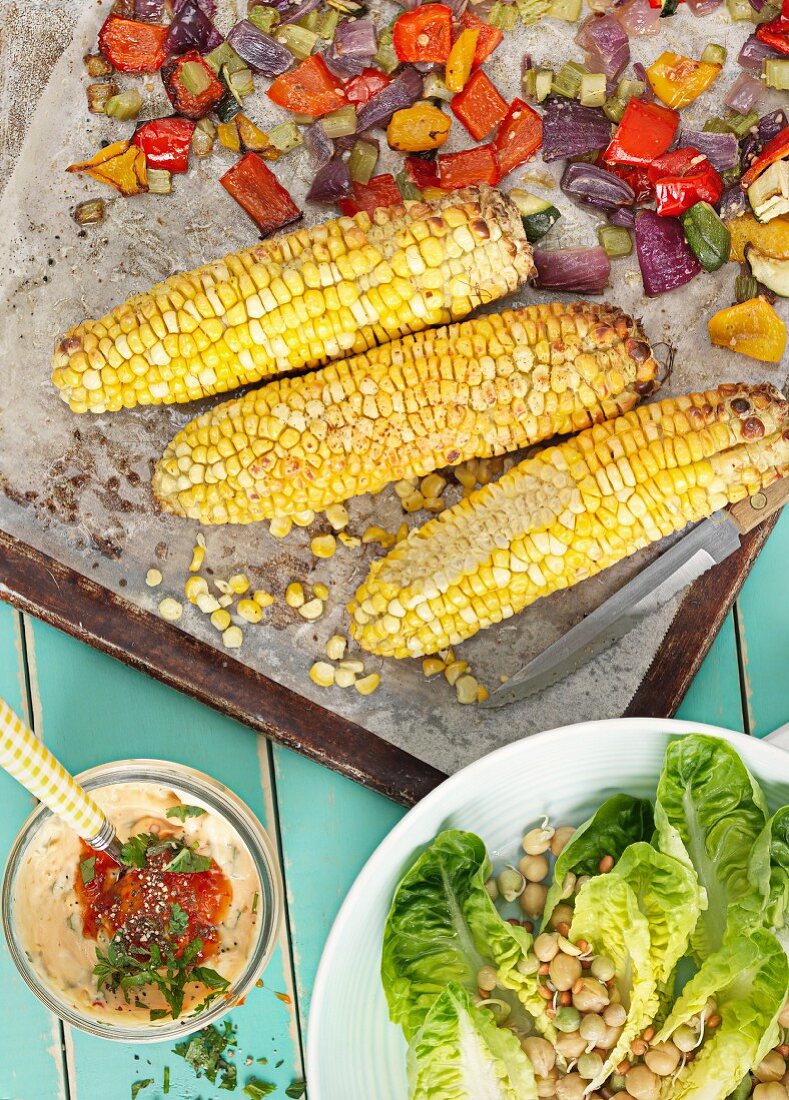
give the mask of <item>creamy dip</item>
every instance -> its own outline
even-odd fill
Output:
[[[27,847],[16,878],[13,903],[14,919],[18,940],[39,978],[51,989],[55,999],[70,1003],[76,1010],[102,1022],[151,1027],[150,1010],[168,1010],[167,1002],[157,987],[147,986],[131,992],[128,1004],[121,991],[99,990],[93,970],[97,961],[96,949],[106,952],[109,938],[100,930],[98,939],[84,935],[82,907],[75,884],[85,852],[77,835],[58,819],[51,817]],[[178,834],[189,846],[197,844],[199,854],[212,857],[228,880],[232,891],[226,915],[218,926],[218,951],[204,962],[233,985],[243,971],[258,939],[262,902],[261,885],[251,855],[229,823],[192,795],[182,798],[170,786],[145,782],[114,783],[90,792],[114,824],[121,842],[141,833]],[[182,1019],[206,997],[206,986],[193,981],[186,985]],[[182,805],[201,806],[206,812],[183,821],[165,816],[167,810]]]

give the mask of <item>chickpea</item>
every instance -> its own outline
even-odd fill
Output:
[[[604,1009],[602,1014],[604,1022],[610,1027],[619,1028],[623,1026],[627,1018],[627,1012],[621,1004],[615,1004],[613,1003]]]
[[[571,924],[573,919],[574,911],[570,905],[560,903],[554,910],[550,918],[549,924],[552,929],[556,930],[559,924]]]
[[[560,826],[555,831],[550,843],[550,849],[553,855],[558,857],[564,849],[576,830],[574,826]]]
[[[607,982],[614,978],[616,972],[614,963],[608,958],[604,956],[596,956],[592,961],[590,969],[592,975],[602,982]]]
[[[570,871],[565,874],[562,885],[561,896],[562,899],[568,899],[573,895],[576,889],[577,879],[576,875]]]
[[[531,830],[524,835],[522,842],[523,851],[528,855],[542,855],[548,851],[552,840],[555,834],[555,830],[547,824]]]
[[[594,1014],[590,1014],[583,1017],[580,1024],[579,1031],[582,1037],[589,1043],[593,1043],[597,1045],[599,1040],[602,1040],[605,1036],[607,1031],[607,1027],[602,1017]]]
[[[597,1046],[605,1050],[610,1050],[614,1048],[618,1042],[622,1032],[622,1027],[607,1027],[605,1035],[597,1042]]]
[[[498,891],[506,902],[511,902],[521,895],[525,886],[525,881],[521,873],[516,869],[511,867],[507,867],[498,875],[497,882]]]
[[[646,1065],[655,1073],[662,1077],[671,1075],[676,1069],[680,1059],[680,1053],[677,1047],[670,1040],[656,1044],[647,1051],[644,1057]]]
[[[531,1062],[536,1076],[546,1078],[555,1067],[555,1050],[551,1043],[541,1037],[531,1036],[521,1041],[521,1046]]]
[[[697,1032],[687,1024],[683,1024],[675,1030],[672,1036],[672,1041],[682,1053],[688,1053],[697,1046],[699,1037]]]
[[[558,1034],[554,1044],[557,1052],[569,1061],[579,1058],[586,1050],[587,1042],[581,1037],[579,1032],[575,1032]]]
[[[596,1053],[588,1053],[581,1056],[578,1061],[577,1066],[578,1073],[587,1081],[591,1081],[601,1072],[604,1063],[602,1057]]]
[[[499,894],[498,886],[495,877],[490,877],[485,884],[485,888],[492,901],[498,900]]]
[[[552,1070],[550,1074],[543,1077],[536,1077],[537,1095],[541,1098],[553,1098],[556,1094],[556,1085],[558,1076],[555,1070]]]
[[[583,978],[581,987],[573,991],[573,1003],[579,1011],[599,1013],[609,1005],[609,998],[608,991],[605,986],[594,978]]]
[[[789,1000],[784,1005],[778,1018],[778,1023],[781,1028],[789,1029]]]
[[[556,1093],[558,1100],[583,1100],[584,1093],[587,1082],[582,1078],[580,1074],[573,1072],[557,1080]]]
[[[636,1065],[630,1069],[626,1076],[627,1092],[637,1100],[658,1100],[661,1087],[660,1077],[645,1065]]]
[[[530,954],[518,961],[516,968],[518,972],[526,976],[536,974],[540,966],[540,961],[535,954]]]
[[[522,857],[519,863],[519,869],[528,882],[540,883],[548,876],[549,870],[549,865],[547,860],[544,855],[527,855]]]
[[[609,1078],[608,1087],[610,1088],[616,1093],[622,1092],[626,1087],[626,1078],[622,1075],[614,1074]]]
[[[477,987],[481,990],[487,992],[493,991],[497,985],[497,975],[494,967],[487,965],[480,968],[477,975]]]
[[[525,887],[519,898],[519,902],[521,909],[526,916],[536,918],[542,915],[548,891],[546,886],[537,883],[529,882]]]
[[[561,991],[569,991],[582,975],[582,965],[578,958],[560,953],[553,958],[549,965],[549,976],[555,988]]]
[[[535,940],[533,946],[534,953],[541,962],[550,962],[559,952],[558,940],[556,935],[548,933],[541,933]]]
[[[778,1082],[769,1082],[757,1084],[752,1095],[752,1100],[785,1100],[789,1094],[784,1086]]]
[[[786,1070],[786,1064],[784,1059],[779,1052],[775,1050],[771,1050],[753,1071],[757,1079],[762,1083],[780,1082]]]
[[[553,1022],[557,1030],[563,1033],[575,1033],[578,1029],[580,1025],[580,1015],[576,1009],[570,1006],[562,1006],[557,1012]]]

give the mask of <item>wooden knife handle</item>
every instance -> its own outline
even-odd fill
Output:
[[[780,509],[789,502],[789,476],[785,476],[752,496],[730,506],[729,511],[731,517],[742,534],[748,533],[767,517]]]

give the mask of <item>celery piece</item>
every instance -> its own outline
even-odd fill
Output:
[[[224,68],[233,73],[247,67],[246,63],[227,42],[224,42],[204,57],[205,62],[218,74]],[[255,11],[264,9],[256,8]],[[275,10],[274,14],[278,16]]]
[[[399,189],[404,200],[421,200],[423,196],[421,190],[413,182],[408,175],[405,170],[401,170],[395,177],[396,182]]]
[[[355,134],[357,127],[357,121],[356,106],[352,103],[325,115],[319,120],[328,138],[335,139]]]
[[[379,154],[378,148],[370,142],[359,140],[353,146],[347,163],[350,176],[353,182],[367,184],[372,176],[378,160]]]
[[[318,35],[314,32],[290,23],[280,28],[275,35],[275,39],[283,45],[299,60],[304,60],[311,55],[318,41]]]
[[[735,279],[735,299],[738,304],[748,301],[758,296],[758,282],[752,275],[744,274],[740,274]]]
[[[582,0],[553,0],[547,12],[548,17],[554,18],[573,23],[577,21],[580,17],[582,9]]]
[[[113,96],[107,100],[104,106],[104,114],[125,122],[138,116],[143,105],[143,98],[135,87]]]
[[[618,124],[622,120],[627,104],[616,96],[607,99],[603,105],[603,111],[607,118],[611,121]]]
[[[303,138],[300,130],[294,122],[288,121],[277,126],[268,132],[269,141],[278,151],[284,154],[289,152],[303,143]]]
[[[204,66],[201,62],[193,61],[188,61],[180,67],[179,77],[186,90],[192,95],[197,96],[208,89],[211,85],[211,79]]]
[[[378,47],[373,59],[374,64],[384,72],[388,74],[393,72],[400,63],[393,46],[393,33],[392,24],[381,31],[378,37]]]
[[[550,6],[551,0],[515,0],[516,6],[522,22],[525,26],[529,26],[533,25],[541,19],[547,12]]]
[[[488,14],[488,22],[492,25],[503,31],[512,31],[517,23],[519,15],[518,10],[513,4],[502,3],[502,0],[496,0]]]
[[[580,93],[583,76],[588,73],[588,69],[583,65],[577,62],[570,61],[565,63],[553,77],[552,86],[553,93],[570,99],[576,99]]]
[[[600,73],[588,73],[583,75],[581,81],[580,94],[579,98],[582,105],[589,107],[601,107],[605,103],[606,97],[606,78],[604,74]]]
[[[640,99],[644,94],[646,87],[645,83],[641,81],[627,78],[622,78],[617,85],[616,97],[626,103],[632,98]]]
[[[270,34],[279,25],[280,19],[280,13],[275,9],[257,5],[250,10],[247,15],[247,19],[254,24],[257,28],[265,33]],[[218,49],[223,49],[221,45]],[[208,60],[212,55],[208,55]]]
[[[254,92],[254,82],[252,70],[246,67],[235,72],[231,73],[226,69],[222,71],[226,84],[235,98],[248,96]]]
[[[610,225],[602,225],[597,230],[597,235],[600,244],[611,259],[620,258],[631,254],[633,245],[631,235],[627,229]]]
[[[750,21],[754,11],[749,0],[726,0],[726,2],[730,17],[734,22],[741,21]]]
[[[705,63],[724,65],[728,55],[728,51],[724,46],[714,43],[710,43],[705,48],[701,56],[701,61]]]
[[[759,120],[759,116],[756,112],[752,111],[744,115],[732,111],[724,120],[728,128],[729,132],[733,133],[741,141],[754,126],[758,125]]]
[[[789,59],[779,58],[767,59],[763,62],[763,69],[765,82],[768,87],[778,90],[789,90]]]
[[[320,16],[318,24],[316,28],[320,38],[327,41],[331,41],[334,37],[341,16],[339,11],[333,8],[329,8]]]

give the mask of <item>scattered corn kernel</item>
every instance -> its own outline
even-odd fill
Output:
[[[166,597],[159,603],[158,608],[160,614],[162,618],[168,621],[178,621],[182,617],[183,607],[181,603],[171,597]]]
[[[407,536],[409,532],[409,528],[407,523],[403,522],[398,529],[395,536],[395,542],[398,544],[404,540]]]
[[[228,611],[222,608],[221,608],[211,613],[210,621],[215,628],[220,631],[224,631],[231,625],[231,617]]]
[[[329,659],[339,661],[344,658],[347,645],[347,640],[344,636],[338,635],[333,635],[328,640],[325,648],[326,654]]]
[[[198,532],[196,536],[196,545],[205,550],[206,548],[206,542],[204,534],[202,532]]]
[[[444,661],[434,657],[428,657],[423,659],[422,664],[423,672],[425,676],[430,677],[442,672],[446,667],[445,662]]]
[[[339,532],[348,525],[349,519],[349,515],[347,510],[343,504],[331,504],[326,510],[326,517],[329,523],[334,530]]]
[[[315,536],[311,541],[311,549],[314,556],[318,558],[329,558],[333,556],[337,548],[337,541],[334,535],[328,534]]]
[[[409,513],[413,513],[421,509],[424,505],[424,498],[421,492],[415,492],[401,501],[402,506],[405,512]]]
[[[335,671],[333,666],[323,661],[318,661],[313,664],[309,673],[310,679],[319,686],[326,687],[332,686],[335,681]]]
[[[347,534],[345,531],[340,531],[338,535],[339,540],[343,543],[343,545],[349,548],[356,548],[361,545],[361,541],[358,537]]]
[[[365,530],[362,536],[362,543],[367,544],[375,542],[387,549],[394,545],[394,536],[379,526],[372,525]]]
[[[416,477],[411,479],[404,479],[399,481],[394,484],[394,490],[397,496],[402,500],[406,499],[413,494],[416,489],[417,481]]]
[[[454,686],[461,675],[467,671],[469,667],[468,662],[460,660],[453,660],[447,667],[444,672],[445,677],[449,684]]]
[[[218,600],[210,593],[205,593],[197,596],[196,603],[200,611],[206,614],[210,614],[219,609],[221,606]]]
[[[421,480],[420,491],[425,498],[435,498],[440,496],[447,484],[446,479],[437,473],[432,473]]]
[[[153,588],[158,586],[162,582],[163,578],[161,571],[155,568],[152,568],[147,571],[145,581],[146,579],[146,585]]]
[[[425,497],[424,504],[424,509],[431,512],[436,513],[443,511],[447,506],[445,502],[439,497]]]
[[[467,704],[476,703],[478,699],[478,682],[473,676],[466,674],[460,676],[455,683],[455,687],[458,701],[462,704]]]
[[[303,528],[308,526],[315,520],[315,513],[311,510],[306,510],[302,512],[293,514],[291,518],[295,525]]]
[[[285,601],[288,606],[295,608],[300,608],[305,602],[304,590],[300,582],[292,582],[288,586],[285,593]]]
[[[195,573],[199,571],[203,563],[205,555],[205,548],[199,544],[194,547],[192,559],[189,568],[190,572]]]
[[[362,661],[357,659],[346,659],[340,661],[340,667],[346,669],[355,673],[360,674],[364,672],[364,665]]]
[[[379,673],[375,672],[355,681],[355,687],[358,692],[363,695],[368,695],[373,693],[379,687],[381,678]]]
[[[198,596],[208,594],[208,583],[204,577],[198,575],[194,575],[189,577],[185,583],[184,589],[186,597],[191,603],[196,604]]]
[[[305,603],[298,608],[299,614],[309,621],[313,621],[317,619],[323,614],[324,604],[322,600],[316,598]]]
[[[478,684],[477,695],[477,702],[481,703],[489,698],[489,693],[486,687],[482,684]]]
[[[290,517],[283,516],[279,517],[275,517],[270,521],[269,528],[269,532],[273,537],[280,538],[286,537],[290,532],[292,528],[292,521]]]
[[[246,574],[243,573],[230,576],[228,583],[230,591],[236,594],[241,595],[247,592],[250,587],[250,581]]]
[[[237,625],[232,625],[222,632],[222,639],[223,643],[226,648],[238,648],[242,645],[243,639],[243,632]]]
[[[356,674],[349,670],[341,667],[337,669],[336,668],[334,681],[337,687],[346,688],[352,686],[356,681]]]
[[[451,647],[444,650],[438,650],[438,656],[448,664],[449,664],[455,660],[454,650]]]
[[[233,597],[230,593],[225,593],[220,596],[218,600],[219,606],[222,608],[226,608],[232,605],[233,601]]]
[[[454,471],[457,480],[465,489],[473,489],[477,483],[476,464],[472,464],[474,460],[469,460],[466,462],[462,463],[456,467]]]
[[[321,600],[325,601],[329,598],[330,592],[327,586],[321,582],[318,582],[313,585],[313,594]]]
[[[262,608],[270,607],[275,601],[275,596],[264,590],[254,590],[252,599]]]
[[[262,619],[263,609],[254,599],[243,599],[238,602],[236,609],[239,616],[246,621],[252,623],[257,623]]]
[[[220,578],[214,580],[214,584],[217,589],[223,594],[231,594],[231,589],[229,583],[225,580]]]

